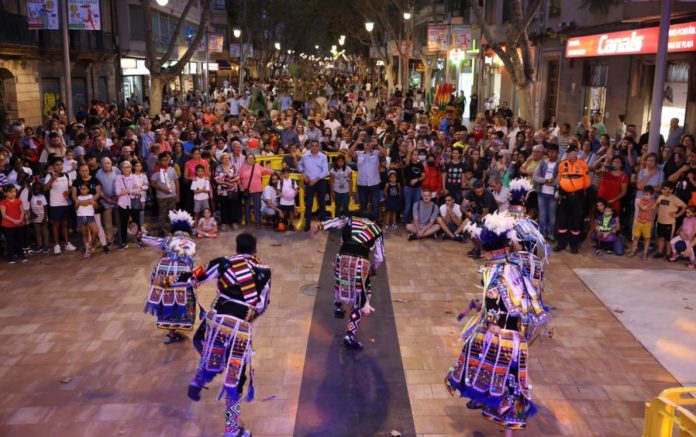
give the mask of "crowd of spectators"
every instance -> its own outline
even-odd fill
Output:
[[[151,117],[148,103],[131,102],[125,108],[94,101],[70,120],[60,104],[42,127],[31,127],[7,114],[3,119],[0,177],[4,197],[0,204],[5,254],[10,262],[27,260],[27,254],[81,250],[86,258],[97,248],[105,253],[128,248],[130,235],[141,230],[166,229],[168,212],[179,207],[195,216],[197,237],[207,238],[240,226],[270,226],[282,230],[294,228],[299,193],[305,193],[304,205],[317,205],[317,211],[305,207],[304,231],[309,229],[310,219],[328,219],[327,202],[341,215],[354,203],[390,231],[402,226],[410,239],[437,238],[466,241],[465,224],[509,207],[508,185],[514,178],[526,178],[535,186],[527,201],[528,213],[538,220],[541,232],[552,242],[558,235],[556,221],[560,196],[558,167],[566,158],[585,162],[590,182],[582,195],[583,240],[591,240],[595,254],[623,254],[659,257],[675,261],[682,255],[690,258],[690,267],[694,267],[696,184],[696,156],[693,137],[674,119],[667,140],[661,140],[659,153],[648,153],[648,134],[618,115],[616,133],[608,133],[601,113],[574,124],[558,123],[553,116],[538,127],[516,117],[506,103],[487,103],[485,112],[470,111],[474,119],[464,118],[464,101],[454,97],[439,119],[430,118],[422,92],[387,93],[386,89],[347,77],[317,78],[311,96],[300,101],[290,96],[291,82],[249,83],[241,96],[231,89],[216,89],[206,104],[198,93],[166,97],[162,111]],[[282,155],[282,170],[277,171],[256,162],[260,157]],[[479,256],[474,247],[468,255]]]

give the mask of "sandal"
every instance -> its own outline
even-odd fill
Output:
[[[647,254],[642,254],[640,258],[642,259],[640,260],[647,260],[648,258]]]
[[[630,252],[625,256],[630,257],[634,257],[636,255],[636,251],[632,251]]]
[[[167,334],[165,340],[164,339],[164,344],[168,344],[175,343],[183,341],[184,337],[181,335],[177,333],[173,334]]]

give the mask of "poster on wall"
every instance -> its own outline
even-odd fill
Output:
[[[209,52],[214,53],[222,53],[224,46],[224,33],[209,33],[209,43],[208,48]]]
[[[59,29],[58,0],[27,0],[27,12],[28,28],[34,30],[55,30]]]
[[[446,24],[428,24],[428,52],[442,52],[447,50],[448,42],[448,28]]]
[[[451,49],[470,50],[472,46],[472,39],[471,30],[470,26],[462,25],[452,25],[452,38]]]
[[[401,51],[399,54],[399,49],[395,40],[391,40],[388,42],[389,52],[392,56],[400,56],[401,52],[401,56],[412,57],[412,52],[413,42],[409,40],[401,40],[401,45],[400,49]]]
[[[72,30],[101,30],[101,21],[99,0],[68,0],[68,27]]]

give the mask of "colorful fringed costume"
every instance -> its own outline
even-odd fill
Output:
[[[342,229],[342,244],[334,263],[335,282],[334,291],[334,315],[338,318],[343,318],[345,313],[342,305],[351,305],[352,309],[344,342],[347,347],[361,348],[362,344],[356,340],[357,332],[362,316],[370,313],[373,309],[369,304],[371,293],[371,277],[379,266],[383,263],[385,255],[382,232],[379,226],[369,219],[354,216],[331,219],[323,222],[319,225],[321,229]],[[374,263],[370,262],[369,258],[370,252],[374,252]]]
[[[196,319],[196,297],[193,287],[189,286],[176,287],[171,285],[172,281],[180,275],[192,271],[196,250],[196,244],[190,236],[193,220],[187,213],[180,211],[171,211],[170,216],[172,227],[173,235],[163,238],[158,238],[147,236],[140,236],[139,241],[143,244],[161,249],[162,255],[151,275],[151,286],[144,311],[155,315],[157,319],[157,328],[170,330],[170,338],[179,341],[181,337],[172,337],[175,330],[192,330]]]
[[[200,400],[200,390],[218,374],[223,374],[223,388],[219,397],[225,396],[227,405],[226,412],[226,436],[236,437],[249,434],[239,425],[240,399],[248,372],[250,381],[247,400],[251,401],[254,395],[253,384],[253,370],[251,365],[252,351],[252,322],[264,312],[270,303],[271,269],[252,254],[239,254],[234,256],[215,258],[204,267],[196,268],[191,274],[183,275],[175,285],[190,284],[199,285],[213,280],[217,280],[217,295],[194,337],[194,345],[201,355],[199,366],[189,388],[189,396],[195,400]]]
[[[524,429],[528,418],[535,414],[536,409],[531,399],[531,386],[528,375],[528,342],[549,319],[541,303],[538,291],[515,264],[508,262],[511,244],[516,238],[514,227],[515,218],[506,214],[492,214],[485,217],[482,229],[472,226],[468,228],[474,238],[479,240],[486,251],[489,263],[481,269],[483,276],[483,310],[468,322],[461,336],[464,345],[455,365],[446,377],[446,384],[452,394],[456,389],[462,397],[470,398],[469,408],[481,409],[484,417],[509,429]]]

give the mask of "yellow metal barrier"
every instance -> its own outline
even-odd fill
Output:
[[[304,181],[301,173],[290,173],[290,179],[296,181],[298,186],[297,195],[298,199],[295,200],[295,207],[298,217],[293,224],[297,230],[304,226],[305,196],[304,189]],[[256,156],[256,162],[261,165],[268,168],[279,171],[282,167],[283,157],[286,155],[275,155],[273,156]],[[348,208],[352,211],[360,211],[360,205],[357,201],[358,185],[358,172],[353,170],[351,181],[354,195],[349,199]],[[336,216],[336,206],[331,200],[329,195],[329,199],[326,203],[326,212],[332,216]],[[332,160],[339,156],[340,152],[330,152],[325,154],[329,157],[329,168],[331,165]],[[272,176],[265,175],[260,179],[264,188]],[[320,207],[315,197],[312,207],[313,211]],[[331,194],[331,187],[328,187],[327,194]],[[327,184],[330,178],[326,178]]]
[[[696,437],[696,415],[685,408],[685,406],[696,405],[696,387],[680,387],[665,390],[656,398],[646,403],[645,419],[643,433],[643,437],[670,437],[674,436],[685,437]]]

